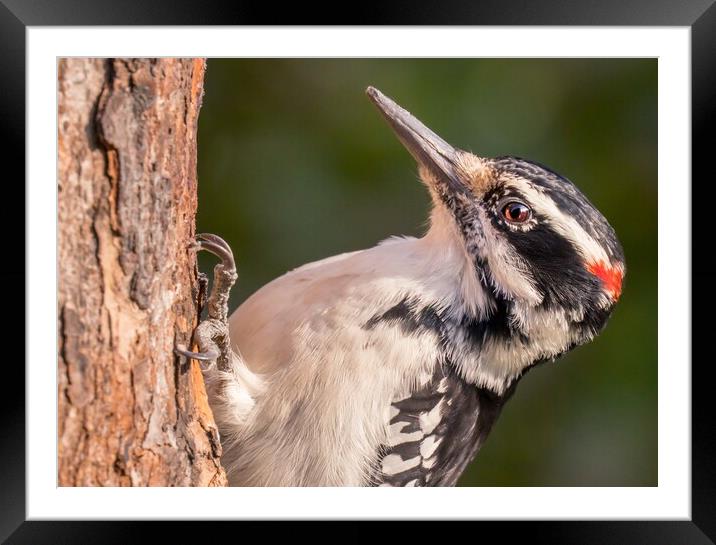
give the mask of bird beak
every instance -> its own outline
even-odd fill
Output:
[[[368,87],[365,92],[387,120],[401,142],[411,154],[417,162],[425,167],[452,192],[465,192],[468,188],[459,175],[458,160],[460,151],[455,149],[427,127],[415,117],[397,104],[374,87]]]

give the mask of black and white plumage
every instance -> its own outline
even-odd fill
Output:
[[[307,486],[452,486],[483,444],[503,405],[527,370],[592,339],[604,326],[620,294],[625,257],[610,225],[571,182],[537,163],[513,157],[487,159],[453,148],[379,91],[369,87],[368,93],[418,163],[420,175],[434,202],[429,231],[421,238],[391,238],[367,250],[344,254],[299,267],[261,288],[234,312],[228,323],[232,352],[229,366],[209,368],[205,373],[210,400],[220,431],[224,450],[222,460],[232,485]],[[200,349],[209,352],[211,342],[199,336]]]
[[[388,444],[379,458],[379,467],[374,481],[381,486],[453,486],[485,440],[504,403],[514,388],[505,394],[498,395],[488,389],[475,387],[458,376],[453,365],[446,362],[436,367],[434,375],[426,383],[403,399],[394,401],[391,405],[390,431]]]

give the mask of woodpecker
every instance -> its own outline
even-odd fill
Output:
[[[208,318],[198,325],[193,338],[199,353],[177,346],[177,353],[203,361],[207,389],[222,441],[222,460],[231,486],[453,486],[483,444],[501,410],[526,371],[594,338],[603,329],[621,292],[625,269],[624,255],[613,228],[571,181],[539,163],[511,156],[485,158],[454,148],[376,88],[365,91],[418,164],[419,176],[433,199],[428,231],[422,238],[392,237],[367,250],[342,254],[296,268],[255,292],[228,318],[228,293],[237,276],[230,247],[216,235],[197,235],[196,247],[220,256],[208,305]]]

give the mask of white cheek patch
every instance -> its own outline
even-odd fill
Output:
[[[539,304],[542,300],[542,296],[535,287],[527,265],[505,238],[502,233],[495,229],[484,210],[480,210],[479,215],[485,234],[485,254],[487,258],[489,273],[492,277],[492,283],[501,294],[509,299],[520,299],[528,302],[533,305]]]

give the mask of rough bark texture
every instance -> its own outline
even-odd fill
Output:
[[[226,485],[226,478],[219,461],[220,445],[198,366],[173,355],[175,342],[187,344],[197,321],[198,286],[194,251],[187,249],[195,231],[196,193],[196,128],[203,90],[204,61],[200,59],[61,59],[58,66],[58,212],[58,340],[58,481],[61,486]]]

